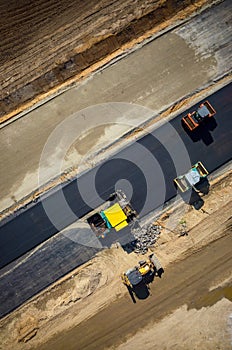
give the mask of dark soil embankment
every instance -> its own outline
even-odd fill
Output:
[[[188,9],[188,14],[210,1],[203,0],[146,0],[142,2],[138,0],[110,0],[90,1],[72,0],[68,2],[64,0],[52,0],[48,2],[44,0],[39,0],[35,3],[28,0],[25,1],[1,2],[0,7],[1,16],[0,23],[1,36],[0,53],[1,64],[0,69],[0,123],[21,111],[30,102],[37,102],[38,98],[67,81],[95,63],[116,51],[124,45],[139,37],[148,31],[169,20],[177,14],[183,17],[185,12],[179,11]]]

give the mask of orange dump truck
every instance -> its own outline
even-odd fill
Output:
[[[191,131],[195,130],[200,124],[208,118],[213,117],[216,113],[215,109],[214,109],[208,101],[205,101],[205,102],[201,104],[197,110],[187,114],[187,115],[182,118],[183,123],[185,124],[187,128]]]

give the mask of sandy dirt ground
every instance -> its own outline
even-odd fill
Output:
[[[127,268],[135,265],[143,256],[138,257],[135,253],[127,254],[121,248],[115,248],[103,251],[90,261],[76,270],[6,317],[1,320],[1,340],[0,345],[2,349],[32,349],[48,340],[61,334],[66,334],[67,330],[81,323],[109,305],[114,301],[126,296],[130,303],[130,298],[127,294],[127,290],[120,281],[120,274]],[[227,169],[227,176],[221,174],[217,179],[211,180],[212,187],[210,193],[204,198],[205,202],[204,210],[198,212],[181,203],[174,207],[170,206],[168,210],[156,219],[163,228],[160,238],[153,249],[165,268],[176,261],[186,258],[217,239],[226,235],[231,231],[231,197],[232,171]],[[173,326],[179,339],[183,340],[186,349],[190,349],[194,341],[195,350],[199,343],[203,343],[207,339],[212,339],[208,344],[219,346],[218,349],[229,349],[228,322],[229,313],[232,313],[231,303],[227,300],[222,299],[219,303],[214,303],[204,309],[187,311],[184,305],[167,318],[154,326],[150,324],[147,330],[142,330],[141,337],[146,337],[146,332],[160,335],[160,341],[155,340],[160,349],[168,349],[170,345],[174,348],[178,348],[174,341],[174,334],[169,337],[163,334]],[[211,289],[215,289],[220,285],[230,285],[231,275],[215,276]],[[140,344],[140,333],[124,345],[126,350],[132,348],[132,344]],[[211,317],[216,309],[220,314],[219,321],[216,326],[213,321],[215,316]],[[183,231],[183,222],[185,223],[188,235],[179,237]],[[150,337],[146,349],[152,349],[152,337]],[[179,322],[182,316],[186,322]],[[191,337],[186,336],[192,330]],[[210,349],[207,343],[205,349]],[[205,329],[205,322],[207,322],[207,329]],[[220,327],[221,333],[217,332]],[[170,281],[170,285],[174,282]]]
[[[122,46],[140,37],[146,32],[170,20],[176,15],[178,19],[183,19],[186,13],[192,13],[205,4],[212,3],[214,1],[196,0],[175,1],[171,0],[146,0],[141,4],[139,0],[114,1],[110,0],[92,1],[85,2],[81,1],[71,1],[67,4],[66,0],[50,1],[39,0],[34,5],[29,1],[20,2],[14,1],[10,3],[1,0],[0,6],[1,18],[0,22],[1,38],[1,59],[0,76],[1,81],[0,116],[4,119],[16,114],[21,106],[42,94],[47,93],[51,94],[51,88],[56,88],[69,79],[78,75],[83,75],[84,70],[91,67],[102,59],[122,48]]]
[[[231,301],[225,298],[209,308],[205,307],[199,310],[187,310],[186,304],[172,314],[164,319],[158,324],[151,325],[145,330],[139,332],[124,344],[118,347],[117,350],[124,350],[141,349],[152,350],[156,348],[163,350],[165,349],[188,350],[198,350],[196,349],[207,350],[216,349],[227,350],[231,349],[232,335],[232,324],[231,326],[232,310]]]

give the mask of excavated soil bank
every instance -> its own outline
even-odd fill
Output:
[[[128,0],[124,1],[118,0],[107,0],[84,2],[80,1],[72,1],[68,3],[64,0],[50,1],[39,0],[35,5],[29,1],[5,3],[0,4],[1,18],[0,22],[1,36],[0,54],[1,60],[0,75],[1,79],[0,98],[0,122],[4,121],[41,99],[52,89],[53,93],[65,82],[78,75],[82,72],[134,40],[138,39],[145,33],[159,27],[159,25],[168,26],[171,19],[176,16],[175,20],[182,19],[204,5],[214,1],[198,0],[187,0],[183,1],[173,0],[147,0],[143,2]]]

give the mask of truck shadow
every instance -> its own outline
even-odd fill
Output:
[[[161,268],[157,271],[152,273],[147,276],[145,276],[142,282],[138,285],[133,288],[127,286],[128,291],[133,302],[134,303],[136,303],[136,299],[141,300],[147,299],[151,294],[149,285],[154,281],[154,279],[158,277],[161,278],[162,274],[164,273],[164,269],[162,268]]]
[[[147,299],[150,295],[150,291],[148,286],[144,283],[142,283],[136,286],[132,289],[131,287],[127,287],[130,295],[133,302],[134,303],[136,303],[136,299],[141,300]]]
[[[210,145],[214,140],[211,133],[217,126],[217,123],[214,117],[210,117],[212,118],[208,118],[205,122],[198,126],[195,130],[191,131],[187,128],[186,124],[182,121],[181,121],[183,129],[184,129],[193,142],[197,142],[201,140],[206,144],[204,145]]]

